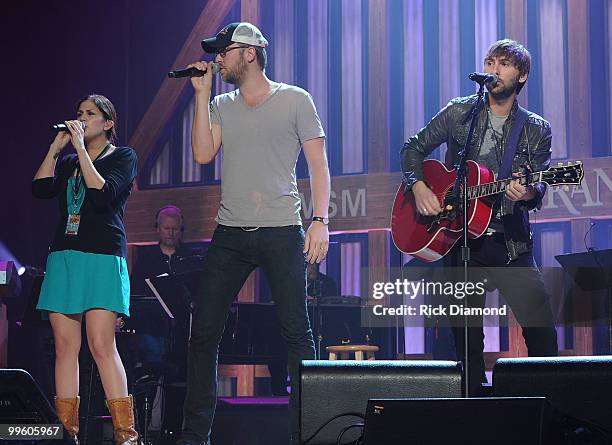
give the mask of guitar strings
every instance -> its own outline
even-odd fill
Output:
[[[514,178],[510,178],[502,180],[495,181],[490,183],[481,184],[470,186],[469,187],[470,190],[477,190],[475,189],[496,184],[500,184],[505,182],[509,184],[510,180],[527,178],[530,175],[524,175]],[[433,193],[437,197],[443,197],[445,198],[449,196],[452,191],[453,190],[449,189],[442,193]],[[498,191],[490,194],[496,194],[502,191]],[[482,196],[487,196],[486,194]],[[534,174],[529,174],[532,175]]]

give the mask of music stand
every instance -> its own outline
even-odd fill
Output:
[[[164,300],[155,286],[152,282],[150,278],[148,278],[144,281],[151,290],[158,301],[162,308],[169,318],[173,321],[175,320],[175,316],[167,305]],[[164,276],[168,276],[168,274],[165,274],[160,276],[160,277]]]
[[[600,250],[591,249],[588,251],[554,256],[568,275],[570,275],[577,286],[584,291],[607,291],[608,301],[608,350],[612,355],[612,249]]]
[[[189,321],[187,325],[190,332],[191,320],[191,303],[189,295],[193,292],[195,288],[194,284],[200,276],[201,272],[198,269],[193,271],[169,275],[165,274],[155,277],[146,279],[145,282],[152,291],[166,314],[174,326],[181,326],[185,320]]]
[[[161,414],[161,427],[160,434],[165,435],[167,430],[171,429],[175,435],[178,431],[171,427],[176,423],[174,411],[166,412],[165,406],[166,391],[184,381],[186,377],[187,346],[191,323],[191,302],[189,296],[194,290],[195,284],[201,275],[200,271],[187,268],[188,271],[171,275],[165,274],[155,277],[144,279],[153,296],[148,300],[155,300],[156,305],[163,314],[169,325],[168,336],[168,348],[167,357],[164,363],[168,372],[163,372],[161,385],[164,392]],[[148,418],[145,422],[145,428],[148,427]],[[145,409],[145,417],[149,414]]]

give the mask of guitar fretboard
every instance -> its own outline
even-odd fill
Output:
[[[518,179],[521,185],[525,185],[533,182],[537,182],[541,180],[541,172],[534,173],[531,173],[527,175],[516,178],[509,178],[489,183],[468,187],[468,199],[474,199],[505,192],[508,185],[512,180]]]

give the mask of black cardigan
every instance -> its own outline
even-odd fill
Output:
[[[60,215],[49,251],[74,250],[91,253],[106,254],[127,257],[127,244],[123,218],[127,199],[132,189],[137,170],[137,156],[135,151],[128,147],[117,147],[112,153],[94,162],[95,169],[106,180],[101,190],[88,188],[80,211],[81,219],[77,236],[65,235],[67,219],[67,193],[68,180],[74,173],[78,160],[77,154],[67,155],[58,162],[54,177],[37,179],[32,182],[32,192],[35,197],[45,199],[57,197]]]

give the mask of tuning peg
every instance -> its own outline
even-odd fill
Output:
[[[563,162],[558,162],[557,165],[559,167],[563,167]]]
[[[562,187],[563,191],[568,192],[570,191],[570,189],[569,185],[565,185],[563,186]]]
[[[572,161],[568,161],[567,166],[572,166],[573,164],[573,162]]]

